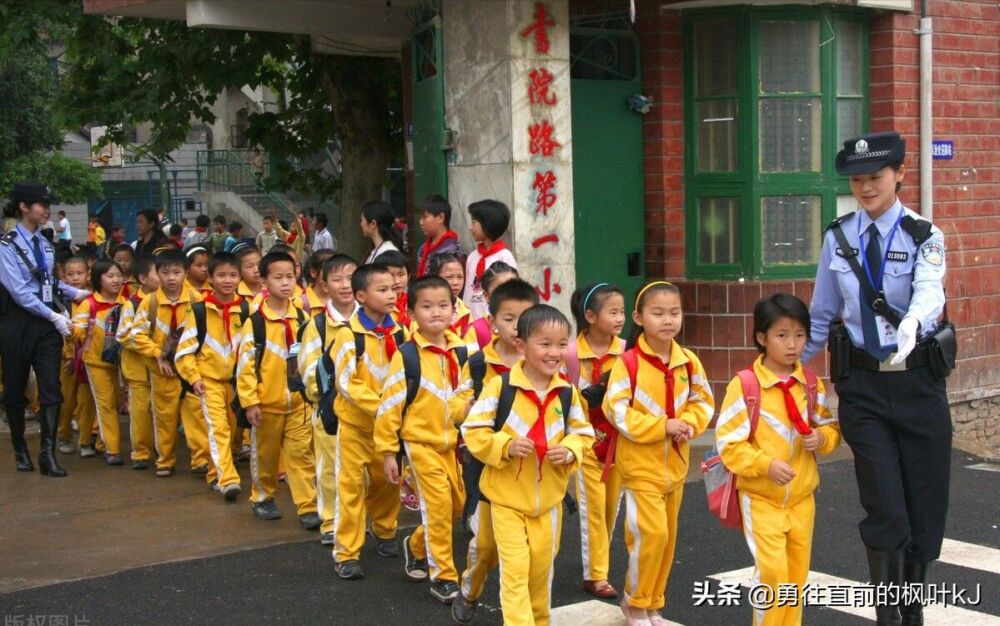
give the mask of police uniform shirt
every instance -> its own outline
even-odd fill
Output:
[[[918,320],[922,338],[935,330],[945,302],[943,283],[945,272],[944,236],[938,227],[932,226],[929,238],[917,247],[911,235],[900,226],[896,231],[887,254],[885,247],[898,219],[908,216],[923,221],[918,214],[902,206],[897,197],[897,201],[874,222],[878,230],[885,267],[882,287],[887,303],[901,317],[912,316]],[[805,363],[823,349],[829,333],[830,322],[838,316],[843,321],[855,346],[862,349],[865,345],[861,317],[861,291],[859,282],[832,231],[828,229],[825,233],[811,308],[811,336],[803,357]],[[864,210],[858,210],[848,218],[841,220],[841,227],[853,251],[863,257],[868,240],[867,230],[873,221]]]
[[[54,276],[54,250],[50,242],[42,236],[39,228],[33,235],[19,223],[11,232],[0,241],[0,280],[15,303],[31,314],[50,321],[58,314],[42,301],[42,284],[35,275],[33,270],[37,264],[34,253],[34,238],[38,239],[44,261],[44,268],[39,267],[47,277],[54,291],[57,287],[69,300],[75,300],[87,293],[66,284],[57,282]],[[31,264],[29,268],[16,247],[22,249]]]

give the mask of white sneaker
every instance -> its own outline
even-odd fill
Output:
[[[67,454],[73,454],[76,450],[75,444],[69,441],[60,441],[57,446],[60,453]]]
[[[77,421],[74,417],[72,420],[71,418],[71,428],[73,432],[79,432],[79,429]]]
[[[95,449],[91,446],[80,446],[79,453],[81,458],[87,458],[94,457],[96,454]]]

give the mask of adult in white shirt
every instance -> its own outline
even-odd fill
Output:
[[[314,223],[316,230],[315,236],[313,242],[312,248],[314,252],[320,250],[327,249],[332,250],[336,250],[336,244],[334,239],[328,229],[328,216],[324,213],[317,213],[314,218]]]
[[[382,253],[392,250],[401,251],[404,246],[401,233],[394,226],[396,217],[392,207],[386,202],[372,201],[365,204],[362,210],[360,226],[363,235],[372,240],[374,248],[365,260],[366,264],[371,262]]]

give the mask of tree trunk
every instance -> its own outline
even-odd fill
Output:
[[[350,69],[328,66],[321,75],[324,88],[329,98],[341,144],[342,166],[342,184],[339,217],[335,233],[338,240],[338,251],[348,254],[361,261],[371,252],[371,242],[361,234],[359,225],[362,206],[370,200],[380,200],[394,152],[389,130],[390,126],[388,99],[385,76],[399,75],[398,61],[390,59],[367,59],[340,57],[339,62]],[[368,65],[370,71],[358,71],[359,67]],[[382,80],[370,79],[382,75]]]

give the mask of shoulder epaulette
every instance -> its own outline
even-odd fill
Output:
[[[847,223],[855,214],[855,212],[852,212],[841,216],[832,221],[824,230],[824,232],[831,229],[836,225],[842,225]]]
[[[10,245],[13,243],[16,236],[16,232],[12,230],[5,234],[0,240],[0,245]]]
[[[905,215],[902,219],[900,225],[904,231],[908,233],[913,239],[916,246],[919,247],[925,241],[930,238],[932,229],[932,223],[927,220],[913,217],[912,215]]]

